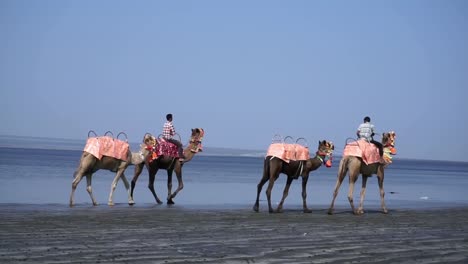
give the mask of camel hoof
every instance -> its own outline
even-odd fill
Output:
[[[155,201],[158,203],[156,204],[160,204],[159,205],[164,203],[160,200]]]
[[[308,209],[304,209],[303,212],[306,213],[312,213],[312,210]]]
[[[353,213],[356,215],[363,215],[364,213],[365,212],[361,209],[362,210],[357,210]]]
[[[136,203],[132,200],[131,200],[127,203],[131,206],[132,206]]]
[[[253,209],[255,212],[259,212],[259,206],[255,205],[254,204]]]
[[[173,200],[172,199],[168,199],[167,202],[168,205],[172,205],[175,204]]]
[[[331,209],[329,209],[327,213],[329,214],[327,215],[333,215],[333,210]]]
[[[277,208],[276,213],[283,213],[283,210],[282,209],[278,209]]]
[[[116,205],[112,202],[108,202],[108,206],[113,206]]]
[[[69,204],[69,207],[72,207],[70,208],[74,207],[74,204]]]
[[[388,214],[388,210],[386,209],[385,209],[381,212],[384,214]]]
[[[93,203],[93,206],[98,206],[98,203]]]

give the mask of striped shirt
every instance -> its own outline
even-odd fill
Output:
[[[372,140],[372,135],[374,132],[374,125],[370,124],[372,123],[366,122],[368,123],[362,123],[358,128],[359,138],[361,139],[365,139],[368,141]]]
[[[172,139],[172,138],[175,134],[175,130],[173,125],[172,122],[168,121],[166,121],[163,127],[163,130],[162,135],[164,139]]]

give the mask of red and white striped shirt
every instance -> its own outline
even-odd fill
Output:
[[[166,121],[163,127],[163,130],[162,135],[164,139],[172,139],[172,138],[175,134],[175,129],[171,121]]]

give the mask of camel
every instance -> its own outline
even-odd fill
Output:
[[[192,129],[190,143],[183,151],[185,159],[182,163],[178,158],[167,156],[160,156],[153,160],[145,159],[144,163],[135,166],[134,176],[131,182],[131,188],[130,195],[131,199],[129,203],[130,205],[134,205],[133,194],[136,183],[145,165],[149,175],[149,182],[148,186],[155,199],[158,204],[164,203],[160,200],[155,191],[154,186],[155,177],[159,169],[166,170],[168,175],[167,184],[168,191],[167,200],[167,204],[171,205],[175,204],[173,200],[179,192],[183,189],[182,170],[183,164],[190,161],[198,152],[202,151],[201,142],[204,133],[203,129],[195,128],[197,129]],[[156,141],[155,137],[148,133],[144,137],[144,142],[148,147],[148,149],[152,149]],[[178,188],[172,193],[172,175],[174,170],[178,181]]]
[[[322,164],[322,163],[327,165],[327,167],[331,167],[331,160],[334,147],[333,143],[322,140],[324,141],[319,141],[318,150],[315,157],[302,161],[294,161],[292,160],[288,163],[279,158],[271,156],[267,156],[264,161],[263,177],[262,178],[257,186],[257,195],[255,204],[252,209],[257,213],[259,210],[259,199],[260,193],[264,184],[268,181],[270,182],[266,191],[266,195],[268,200],[269,213],[273,213],[275,212],[271,204],[271,194],[274,183],[278,178],[281,172],[282,173],[287,175],[287,181],[284,189],[282,198],[276,210],[277,213],[281,213],[283,209],[283,204],[288,194],[290,186],[293,180],[298,178],[300,175],[302,178],[302,188],[303,210],[304,214],[313,212],[307,207],[306,198],[307,197],[306,188],[310,172],[319,168]]]
[[[362,158],[350,155],[344,156],[341,160],[339,165],[337,181],[335,187],[331,204],[327,214],[333,214],[334,204],[336,198],[340,187],[349,170],[349,186],[348,199],[352,210],[355,215],[362,215],[364,212],[363,207],[363,203],[365,195],[367,179],[374,174],[377,175],[380,194],[382,212],[387,215],[388,211],[384,199],[385,194],[383,185],[384,181],[384,169],[391,161],[390,153],[393,156],[396,152],[394,148],[395,132],[392,131],[388,133],[383,133],[382,138],[382,143],[385,152],[383,160],[375,163],[367,164],[362,160]],[[354,186],[360,174],[362,174],[362,187],[360,195],[360,202],[359,207],[356,211],[353,200]],[[377,149],[375,149],[376,153]]]
[[[77,187],[83,176],[86,176],[87,182],[87,190],[94,206],[98,205],[93,195],[91,184],[93,174],[97,171],[102,169],[117,172],[111,185],[111,189],[108,202],[109,207],[114,205],[113,198],[113,194],[119,179],[121,178],[128,192],[129,188],[129,184],[124,174],[124,172],[129,165],[142,164],[149,151],[144,148],[147,146],[142,146],[139,152],[134,153],[129,150],[127,152],[127,161],[121,160],[113,157],[105,156],[99,159],[89,153],[84,151],[81,156],[80,162],[78,167],[74,174],[74,179],[72,183],[72,191],[70,197],[70,207],[74,207],[74,194]],[[131,198],[129,194],[129,203],[131,203]]]

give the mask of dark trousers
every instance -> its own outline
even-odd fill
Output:
[[[383,146],[380,142],[373,140],[371,140],[370,143],[374,144],[379,150],[379,154],[382,158],[383,154]]]
[[[174,144],[178,147],[178,154],[180,158],[184,158],[183,150],[183,146],[181,142],[175,139],[167,139],[165,140]]]

